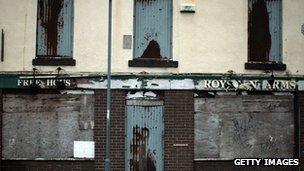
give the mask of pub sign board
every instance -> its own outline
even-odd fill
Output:
[[[24,88],[28,88],[34,85],[38,87],[43,89],[47,89],[58,88],[58,86],[64,87],[67,88],[74,88],[75,86],[75,82],[73,79],[69,78],[28,78],[24,79],[22,78],[17,80],[17,87]]]

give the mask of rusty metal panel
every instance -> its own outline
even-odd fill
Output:
[[[72,57],[73,39],[73,0],[38,0],[38,11],[37,16],[38,14],[37,27],[37,57]]]
[[[135,0],[134,32],[134,58],[138,58],[167,59],[171,59],[172,57],[171,50],[172,52],[172,0]]]
[[[146,170],[156,171],[160,171],[164,170],[163,142],[164,128],[164,124],[163,107],[160,102],[150,101],[145,101],[144,106],[141,106],[143,100],[140,100],[138,104],[139,105],[135,105],[133,100],[132,105],[126,105],[126,147],[125,170],[137,171]],[[146,104],[150,103],[150,105]]]
[[[250,33],[249,38],[249,42],[250,60],[253,61],[267,62],[270,61],[282,62],[282,0],[249,0],[249,31]]]
[[[48,159],[53,158],[69,158],[73,157],[73,145],[74,141],[93,141],[94,113],[94,95],[82,94],[67,95],[57,94],[37,94],[39,95],[4,94],[3,101],[4,110],[3,117],[3,158],[27,158],[31,159],[40,158],[44,158]]]
[[[271,96],[269,95],[257,96],[251,95],[245,96],[224,95],[213,98],[199,98],[195,99],[195,159],[204,159],[209,158],[222,159],[245,158],[256,157],[263,158],[286,158],[294,156],[294,122],[293,99],[292,95]]]

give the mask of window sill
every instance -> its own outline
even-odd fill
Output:
[[[149,59],[132,59],[134,60],[129,60],[129,67],[145,67],[162,68],[169,68],[169,67],[173,68],[177,68],[178,66],[178,61],[166,60]]]
[[[62,57],[62,58],[44,57],[38,57],[34,59],[33,58],[32,65],[39,66],[75,66],[76,64],[76,63],[75,59],[71,58],[66,58]]]
[[[279,63],[267,62],[249,62],[245,63],[245,69],[252,70],[270,70],[285,71],[286,69],[286,64]]]

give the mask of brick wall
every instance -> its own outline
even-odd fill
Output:
[[[165,91],[164,101],[165,113],[165,170],[181,170],[185,171],[189,170],[193,170],[194,146],[194,108],[193,91]],[[95,145],[95,161],[40,161],[3,161],[3,168],[10,170],[42,170],[75,170],[104,170],[105,146],[106,109],[106,90],[95,90],[95,102],[94,106],[95,110],[95,119],[94,137]],[[124,170],[125,130],[125,91],[119,90],[112,90],[111,135],[111,162],[112,170]],[[188,145],[186,146],[178,146],[180,145]],[[19,167],[17,168],[10,168],[12,167]]]
[[[193,91],[165,91],[164,101],[165,113],[165,161],[165,171],[175,171],[179,170],[188,171],[193,170],[194,150],[194,106]]]
[[[112,101],[111,110],[111,152],[111,166],[112,170],[124,170],[124,155],[125,157],[124,151],[125,141],[124,137],[125,133],[125,92],[120,90],[113,90],[112,93],[111,103]],[[95,90],[95,127],[94,131],[95,151],[95,170],[103,170],[104,166],[105,152],[105,148],[106,144],[105,140],[106,136],[105,137],[106,127],[106,90]]]

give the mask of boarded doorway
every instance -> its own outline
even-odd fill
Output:
[[[163,101],[147,100],[127,100],[126,113],[126,153],[125,164],[126,170],[135,171],[162,171],[164,167],[163,146],[164,124],[163,105]]]

